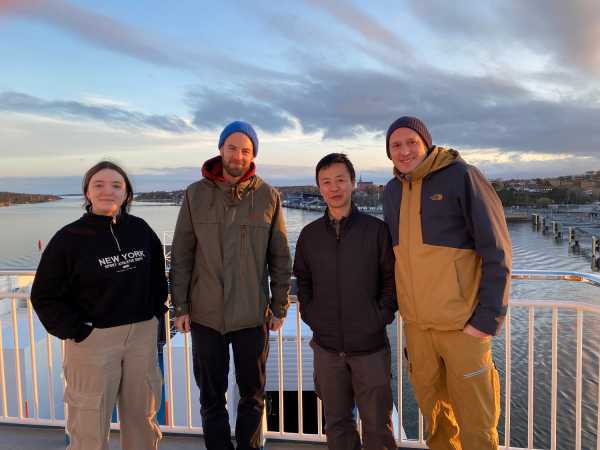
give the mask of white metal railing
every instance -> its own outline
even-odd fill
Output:
[[[503,363],[504,382],[503,433],[503,449],[534,449],[536,411],[550,411],[549,449],[558,449],[558,426],[559,380],[559,314],[573,315],[576,323],[573,336],[560,335],[561,342],[574,346],[568,350],[575,356],[574,396],[574,445],[576,450],[581,450],[583,413],[590,414],[590,408],[582,409],[583,397],[582,387],[584,364],[597,365],[598,351],[584,360],[584,320],[590,316],[600,320],[600,305],[571,301],[523,300],[511,300],[503,333],[496,341],[504,347],[503,355],[496,353],[495,358]],[[0,282],[0,306],[10,305],[0,319],[0,422],[36,425],[64,426],[65,405],[61,402],[64,379],[60,378],[60,389],[56,389],[60,369],[57,365],[64,355],[64,343],[46,333],[41,327],[32,309],[27,292],[17,290],[15,285],[19,277],[34,277],[35,271],[0,271],[0,279],[9,281],[3,286]],[[164,351],[165,371],[165,411],[161,430],[172,433],[201,434],[202,430],[194,413],[200,408],[192,394],[196,388],[192,381],[191,346],[188,335],[178,336],[184,351],[177,356],[185,361],[181,380],[174,371],[175,346],[169,330],[170,318],[167,312],[165,321],[166,341]],[[321,404],[317,397],[314,407],[317,418],[317,433],[304,432],[303,413],[308,406],[302,401],[303,370],[312,368],[303,367],[303,345],[301,319],[299,312],[294,317],[296,334],[288,339],[295,340],[298,431],[291,432],[284,429],[285,408],[284,363],[284,337],[280,331],[272,336],[272,346],[277,348],[278,409],[279,415],[278,430],[267,430],[266,438],[310,442],[325,442]],[[397,374],[396,381],[398,418],[396,428],[399,432],[398,444],[405,448],[426,448],[423,416],[419,412],[416,423],[408,423],[404,409],[405,371],[402,353],[403,345],[402,320],[396,320],[396,341]],[[548,321],[547,313],[551,314],[549,404],[536,405],[534,396],[545,388],[535,382],[536,344],[545,342],[536,340],[536,323]],[[522,330],[517,338],[527,337],[527,400],[513,398],[513,367],[515,363],[513,356],[513,328],[519,326]],[[600,288],[600,275],[574,272],[529,271],[514,271],[513,280],[556,280],[582,282]],[[514,439],[511,407],[516,404],[526,409],[526,447],[510,447]],[[596,429],[585,431],[596,435],[595,446],[600,450],[600,389],[598,389],[592,410],[596,418]],[[400,433],[409,428],[416,429],[416,436],[410,440]],[[14,383],[9,383],[7,376],[10,367],[14,373]],[[600,363],[594,375],[600,379]],[[39,390],[40,381],[44,379],[45,389]],[[183,385],[183,396],[175,393]],[[38,351],[45,353],[41,364]],[[522,365],[523,361],[517,357],[516,363]],[[178,419],[183,411],[184,420]],[[42,399],[47,407],[41,407]]]

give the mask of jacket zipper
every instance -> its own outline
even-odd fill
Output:
[[[240,225],[241,233],[241,250],[240,252],[242,257],[244,257],[246,253],[247,242],[247,238],[248,226],[246,225]]]
[[[112,225],[112,221],[109,225],[110,230],[113,237],[115,241],[119,252],[121,252],[122,251],[118,240],[115,234]]]
[[[343,328],[342,303],[340,293],[340,266],[339,268],[340,260],[340,242],[341,238],[340,233],[340,228],[339,224],[336,228],[336,289],[338,309],[338,326],[340,334],[341,344],[341,352],[338,354],[342,357],[346,357]]]
[[[409,193],[408,198],[408,209],[409,213],[408,215],[407,238],[407,259],[410,263],[412,257],[411,256],[411,251],[413,244],[414,239],[412,226],[413,206],[412,181],[411,177],[408,180]],[[419,320],[417,307],[414,295],[414,284],[413,273],[412,268],[409,262],[409,266],[410,294],[410,298],[412,302],[414,307],[415,315],[417,321]]]

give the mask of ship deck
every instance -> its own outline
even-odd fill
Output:
[[[55,427],[37,427],[17,425],[0,424],[0,450],[65,450],[65,436],[64,429]],[[201,450],[205,448],[202,436],[186,435],[178,435],[166,434],[161,441],[159,450]],[[268,450],[323,450],[327,448],[325,444],[300,443],[276,441],[267,443]],[[112,431],[109,450],[120,450],[118,431]]]

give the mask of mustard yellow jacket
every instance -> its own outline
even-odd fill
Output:
[[[406,322],[418,324],[422,329],[451,330],[463,329],[467,323],[488,334],[498,334],[505,315],[509,294],[511,263],[511,245],[502,205],[494,189],[478,169],[464,162],[457,151],[436,146],[413,172],[406,174],[395,173],[395,177],[387,183],[384,194],[384,216],[390,231],[396,259],[395,273],[399,311]]]

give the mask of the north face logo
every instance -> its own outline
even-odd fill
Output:
[[[437,193],[439,194],[433,194],[430,198],[430,199],[435,201],[439,201],[443,200],[444,197],[443,194]]]

